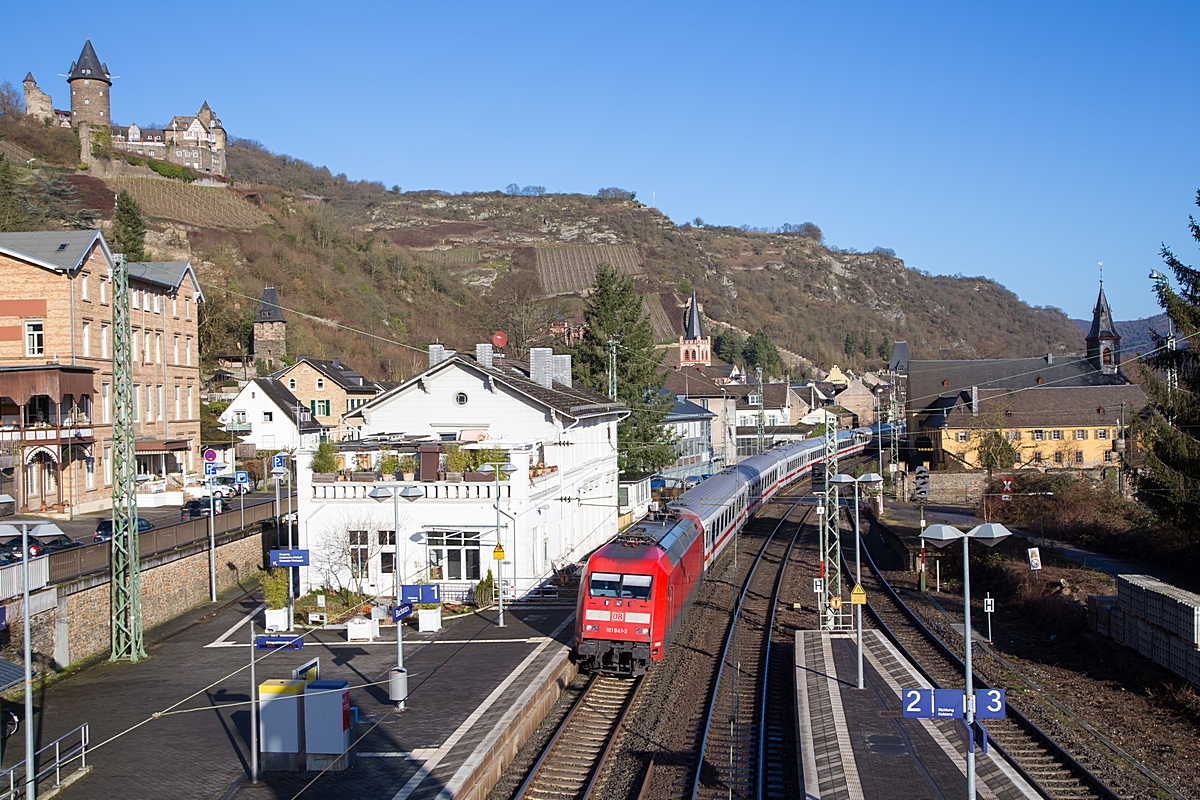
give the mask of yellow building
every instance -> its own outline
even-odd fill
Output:
[[[973,394],[965,391],[955,398],[944,398],[943,408],[930,411],[921,424],[930,441],[928,460],[942,467],[973,469],[987,467],[996,456],[1001,463],[989,466],[1021,468],[1054,469],[1091,469],[1114,465],[1120,460],[1113,447],[1122,430],[1146,405],[1146,396],[1137,385],[1056,387],[1046,386],[1021,390],[978,390]]]
[[[330,438],[339,441],[357,438],[357,427],[346,424],[344,415],[360,407],[383,391],[383,386],[364,378],[361,374],[338,359],[324,360],[301,357],[295,363],[273,374],[273,378],[288,389],[310,412],[314,420],[329,429]]]

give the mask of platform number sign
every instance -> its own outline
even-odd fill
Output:
[[[903,689],[902,694],[902,714],[904,718],[933,718],[933,691],[929,689]]]
[[[921,466],[916,468],[914,476],[914,497],[918,499],[928,499],[930,488],[930,477],[928,467]]]
[[[975,714],[977,718],[985,719],[994,718],[1004,718],[1006,705],[1006,689],[988,689],[984,690],[975,690],[976,705]]]

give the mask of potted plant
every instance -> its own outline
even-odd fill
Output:
[[[398,470],[401,474],[404,481],[413,481],[419,465],[416,457],[411,455],[406,455],[398,459],[399,466]]]
[[[461,446],[455,445],[445,451],[446,480],[452,482],[461,482],[463,473],[469,469],[470,463],[470,457],[468,451],[463,450]]]
[[[259,571],[258,575],[263,592],[267,608],[265,612],[265,621],[264,625],[267,630],[286,630],[288,626],[287,613],[288,575],[285,569],[279,568],[274,568]]]
[[[384,478],[390,478],[400,471],[400,459],[388,450],[383,450],[379,465],[379,471]]]

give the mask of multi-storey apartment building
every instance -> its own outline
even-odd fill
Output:
[[[113,364],[112,252],[100,231],[0,232],[0,285],[6,287],[0,305],[0,460],[6,491],[18,500],[18,510],[96,510],[110,504],[112,474]],[[148,477],[142,488],[152,490],[180,484],[199,467],[199,357],[197,345],[197,306],[204,298],[189,262],[130,263],[129,297],[133,356],[133,406],[138,474]]]

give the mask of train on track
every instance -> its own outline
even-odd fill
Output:
[[[574,656],[582,670],[635,676],[644,674],[653,663],[662,660],[700,585],[701,579],[746,522],[778,493],[824,460],[824,440],[819,438],[783,445],[734,464],[691,488],[660,512],[652,514],[594,552],[589,558],[581,581],[576,619]],[[838,458],[861,453],[868,445],[891,436],[891,424],[837,433]]]

